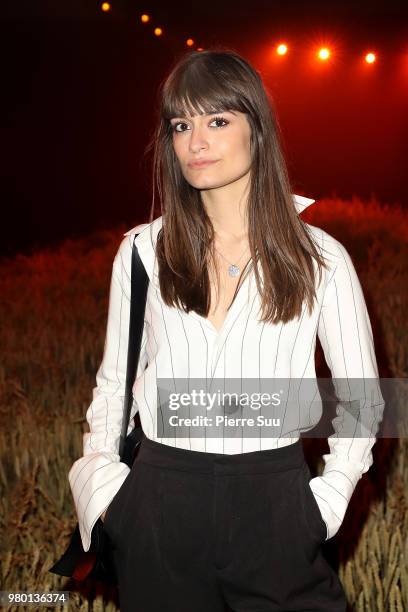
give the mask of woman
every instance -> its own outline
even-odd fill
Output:
[[[74,463],[68,475],[76,506],[84,550],[89,550],[91,529],[100,515],[114,546],[122,611],[220,612],[229,608],[237,612],[282,610],[338,612],[346,610],[346,598],[338,577],[322,556],[322,544],[338,532],[357,481],[373,462],[371,452],[380,415],[373,401],[366,403],[370,426],[368,437],[344,436],[351,413],[343,409],[333,423],[336,433],[328,439],[331,453],[323,455],[325,466],[322,476],[312,478],[303,454],[300,433],[315,426],[321,414],[287,411],[277,433],[259,426],[255,435],[242,426],[217,428],[206,423],[179,429],[170,427],[165,403],[157,397],[169,380],[174,391],[197,382],[216,390],[216,382],[315,381],[314,351],[317,334],[334,379],[378,379],[371,326],[363,293],[349,254],[341,243],[322,230],[304,223],[297,214],[314,200],[292,195],[280,144],[277,119],[259,75],[249,63],[234,51],[216,49],[188,53],[177,63],[161,87],[160,116],[154,138],[154,171],[162,206],[162,216],[127,232],[114,259],[105,349],[87,418],[90,431],[84,435],[84,455]],[[145,436],[132,470],[119,461],[118,450],[125,388],[132,246],[134,239],[150,280],[141,351],[134,388],[133,417],[138,410]],[[221,404],[224,417],[243,413],[237,410]],[[295,413],[297,428],[287,426]]]

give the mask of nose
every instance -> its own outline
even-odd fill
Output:
[[[203,149],[205,149],[208,147],[208,143],[205,137],[204,131],[201,127],[196,125],[191,131],[189,143],[189,148],[192,153],[196,153]]]

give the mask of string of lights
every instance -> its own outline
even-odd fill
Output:
[[[330,60],[333,52],[327,47],[316,48],[315,55],[317,59],[323,62]],[[290,51],[289,45],[286,42],[282,41],[276,45],[275,50],[277,56],[285,57]],[[374,64],[377,60],[377,53],[372,50],[366,50],[363,55],[364,61],[368,64]],[[192,48],[194,47],[196,51],[203,51],[204,47],[200,46],[196,46],[196,41],[192,38],[187,38],[185,41],[186,46]],[[159,25],[154,25],[152,31],[154,36],[160,37],[164,35],[164,28]],[[101,10],[105,13],[109,13],[112,9],[112,3],[105,1],[100,4]],[[151,16],[145,13],[140,15],[141,23],[150,25],[152,21]]]

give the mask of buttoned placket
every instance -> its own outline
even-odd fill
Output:
[[[252,270],[243,281],[219,331],[215,327],[211,321],[191,310],[187,316],[191,316],[197,320],[208,329],[211,348],[211,357],[210,361],[211,365],[210,377],[210,381],[214,378],[215,374],[221,379],[224,375],[224,370],[223,363],[219,358],[229,335],[234,332],[233,328],[242,311],[245,306],[249,306],[253,289],[253,272]]]
[[[182,309],[180,314],[184,317],[191,317],[195,319],[205,328],[208,333],[206,336],[210,354],[210,371],[207,375],[209,385],[217,372],[217,378],[224,378],[224,365],[220,357],[222,351],[230,333],[233,333],[233,327],[236,321],[240,316],[243,308],[251,303],[256,288],[256,284],[253,270],[252,268],[243,281],[219,331],[218,331],[210,320],[200,315],[193,310],[186,314]],[[160,293],[160,287],[158,273],[158,264],[156,255],[149,245],[149,237],[144,232],[135,239],[138,247],[139,253],[151,281]]]

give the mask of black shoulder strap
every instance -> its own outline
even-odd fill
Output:
[[[127,364],[125,397],[124,404],[124,417],[121,430],[119,450],[120,460],[124,455],[124,449],[133,401],[133,396],[132,389],[136,376],[140,353],[143,334],[144,322],[144,317],[149,279],[144,266],[142,262],[134,238],[132,250],[131,277],[131,291]]]

